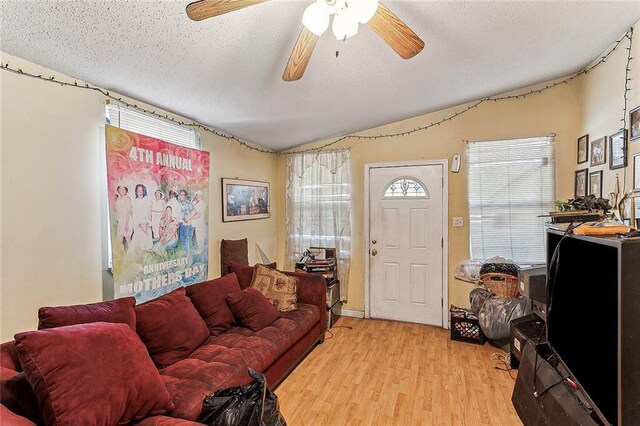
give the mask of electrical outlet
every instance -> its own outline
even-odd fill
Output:
[[[463,227],[464,225],[464,221],[462,217],[453,217],[453,227]]]

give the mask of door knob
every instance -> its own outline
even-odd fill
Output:
[[[374,248],[371,252],[372,256],[376,256],[377,254],[377,250],[375,249]]]
[[[372,240],[372,244],[377,244],[377,240]]]

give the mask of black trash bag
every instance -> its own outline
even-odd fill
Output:
[[[478,316],[481,309],[486,301],[492,296],[491,292],[483,288],[476,288],[471,291],[469,295],[471,311],[472,311],[474,315]]]
[[[249,374],[256,382],[252,384],[219,390],[212,395],[204,399],[201,413],[198,419],[199,422],[212,426],[286,426],[286,422],[279,409],[278,397],[268,389],[264,375],[249,368]]]

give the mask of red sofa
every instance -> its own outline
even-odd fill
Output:
[[[124,316],[113,320],[113,312],[99,313],[110,317],[103,319],[98,314],[98,321],[125,323],[134,329],[151,357],[169,395],[171,408],[154,412],[142,420],[141,424],[150,425],[186,424],[198,419],[204,398],[217,390],[252,382],[247,372],[249,367],[264,374],[270,389],[275,388],[316,345],[323,342],[326,322],[326,287],[323,277],[304,273],[284,273],[298,278],[298,293],[297,310],[280,314],[280,318],[257,332],[234,323],[227,328],[219,323],[230,320],[221,317],[222,311],[207,299],[203,301],[203,295],[207,297],[218,292],[237,295],[250,286],[254,268],[235,264],[231,269],[236,273],[218,279],[177,290],[156,300],[134,307],[135,319]],[[22,415],[34,420],[50,419],[39,395],[37,400],[33,393],[37,385],[29,386],[33,379],[23,381],[21,386],[14,385],[23,369],[20,359],[25,359],[21,342],[11,341],[0,345],[1,398],[2,405],[0,415],[6,424],[30,424]],[[56,329],[58,333],[84,326],[83,333],[91,333],[89,326],[100,327],[105,322],[95,323],[95,305],[103,309],[107,303],[73,306],[75,317],[70,320],[71,324],[93,323]],[[47,324],[47,315],[64,308],[41,308],[39,328],[67,326],[68,322]],[[82,307],[92,307],[94,320],[83,317]],[[153,343],[170,344],[175,341],[169,352],[160,350]],[[134,334],[126,327],[117,323],[118,332]],[[55,349],[44,348],[39,356],[47,360],[47,352]],[[172,323],[167,319],[176,315],[181,319]],[[16,339],[26,340],[19,333]],[[217,297],[218,304],[226,299]],[[193,312],[201,316],[195,320]],[[9,390],[6,383],[13,384]],[[190,349],[195,341],[195,350]],[[126,303],[119,299],[121,305]]]

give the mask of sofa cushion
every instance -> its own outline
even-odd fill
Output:
[[[38,399],[46,424],[115,424],[162,413],[173,408],[171,399],[160,376],[138,336],[127,325],[99,322],[15,334],[17,347],[24,372]]]
[[[254,268],[253,278],[250,286],[257,289],[281,312],[288,312],[296,309],[298,278],[289,276],[261,264],[257,264]]]
[[[181,287],[161,297],[142,304],[135,307],[136,318],[137,322],[136,329],[155,363],[159,366],[167,366],[187,357],[195,349],[204,342],[209,335],[209,330],[186,294],[185,288]]]
[[[241,290],[250,287],[253,278],[254,268],[253,266],[246,265],[230,262],[230,271],[236,273]],[[274,269],[278,268],[276,262],[264,266]]]
[[[320,315],[318,306],[303,304],[298,304],[298,310],[286,313],[270,325],[257,332],[243,327],[233,327],[224,333],[209,338],[187,358],[160,371],[166,386],[176,406],[170,416],[196,420],[202,407],[203,398],[210,395],[216,390],[251,382],[246,369],[250,367],[257,371],[264,371],[301,339],[319,322]]]
[[[135,298],[129,297],[109,301],[78,305],[51,307],[41,307],[38,311],[38,329],[43,329],[87,323],[98,322],[123,323],[128,324],[135,332],[136,322],[134,310]]]
[[[37,424],[43,424],[42,416],[38,404],[37,398],[23,371],[6,380],[2,379],[2,387],[0,387],[0,393],[2,396],[2,404],[6,405],[10,410],[19,415],[24,417]]]
[[[227,295],[227,302],[237,321],[245,327],[249,328],[255,332],[267,326],[280,317],[280,314],[270,301],[269,302],[261,292],[255,288],[247,288],[247,289]]]
[[[226,302],[226,296],[231,293],[240,291],[240,287],[235,273],[231,273],[220,278],[201,283],[191,285],[186,288],[186,293],[202,318],[203,318],[208,328],[211,335],[217,335],[229,329],[234,323],[234,317],[229,307]]]
[[[264,371],[279,357],[284,353],[312,328],[318,322],[320,317],[318,306],[299,303],[298,310],[280,314],[280,318],[266,327],[258,331],[253,331],[243,327],[233,327],[223,334],[210,338],[199,348],[190,355],[189,359],[197,358],[206,361],[211,361],[240,364],[244,362],[244,371],[248,366],[257,371]]]

